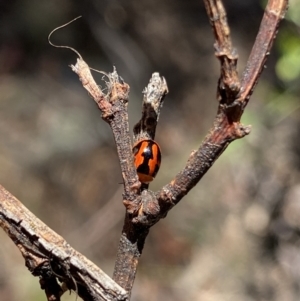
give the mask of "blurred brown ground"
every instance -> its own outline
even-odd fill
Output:
[[[101,119],[96,106],[82,87],[77,77],[68,66],[75,63],[76,57],[70,50],[51,48],[46,39],[51,30],[81,14],[83,18],[55,34],[52,39],[54,43],[71,46],[77,49],[90,66],[108,72],[115,66],[120,74],[131,87],[129,109],[131,127],[139,120],[141,108],[142,91],[154,71],[166,77],[170,92],[165,101],[157,131],[157,140],[164,154],[161,169],[150,189],[156,190],[169,181],[184,165],[191,151],[197,148],[211,126],[217,107],[215,96],[219,67],[214,55],[212,34],[202,1],[160,0],[101,0],[75,1],[1,0],[0,8],[0,183],[20,200],[43,221],[66,239],[73,246],[111,275],[124,214],[121,198],[122,189],[120,171],[110,129]],[[272,109],[271,95],[279,87],[284,90],[274,71],[278,53],[274,47],[268,65],[244,115],[243,122],[253,125],[252,134],[232,144],[203,179],[168,216],[153,228],[146,242],[132,296],[132,301],[173,300],[230,301],[241,300],[298,300],[300,271],[299,232],[300,202],[299,170],[300,164],[298,135],[300,116],[298,110],[287,117]],[[30,275],[17,249],[5,234],[0,230],[0,300],[46,300],[37,279]],[[256,35],[263,11],[259,1],[241,1],[225,0],[234,43],[239,53],[239,70],[242,71]],[[62,300],[75,300],[74,293]]]

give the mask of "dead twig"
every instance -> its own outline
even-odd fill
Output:
[[[149,139],[154,140],[155,136],[156,127],[158,122],[159,117],[161,108],[162,108],[165,95],[168,93],[168,89],[166,81],[164,77],[160,77],[159,73],[153,73],[148,85],[143,92],[144,95],[142,107],[142,116],[139,122],[134,126],[133,133],[133,138],[134,144],[138,141],[145,139]]]
[[[229,36],[229,30],[223,6],[220,0],[212,1],[208,0],[204,0],[205,5],[214,30],[217,48],[216,56],[219,58],[221,63],[221,73],[220,82],[218,90],[220,95],[218,112],[214,122],[213,126],[197,151],[192,152],[184,169],[176,175],[173,181],[156,193],[161,210],[158,214],[162,217],[187,194],[192,187],[194,187],[231,142],[250,133],[250,126],[245,126],[240,123],[240,119],[244,109],[251,95],[259,76],[262,71],[271,47],[274,41],[279,24],[287,10],[288,0],[270,0],[267,5],[256,40],[245,70],[242,77],[241,84],[237,81],[235,66],[235,56],[231,55],[236,52],[232,48]],[[220,59],[220,48],[223,54]]]
[[[215,39],[215,55],[220,61],[221,66],[219,83],[218,88],[218,100],[222,103],[227,104],[231,104],[235,99],[240,90],[240,84],[238,76],[237,67],[237,63],[238,57],[237,52],[235,48],[233,48],[230,33],[230,28],[227,22],[226,12],[224,7],[222,1],[216,0],[208,0],[204,2],[209,19],[214,33]]]
[[[277,34],[278,28],[282,19],[283,19],[288,8],[288,0],[269,0],[267,4],[263,18],[253,47],[250,55],[244,72],[242,76],[241,83],[241,87],[240,94],[237,100],[238,102],[242,103],[242,108],[245,108],[251,96],[258,81],[259,77],[265,66],[266,61],[269,55]],[[242,111],[239,113],[242,114]]]
[[[76,285],[78,288],[78,295],[84,300],[113,300],[117,301],[124,300],[128,300],[128,296],[125,290],[118,285],[100,269],[78,252],[73,249],[64,239],[44,224],[25,207],[13,196],[0,185],[0,225],[12,240],[16,244],[25,260],[26,265],[33,275],[41,278],[41,285],[45,290],[47,296],[59,300],[60,296],[63,291],[58,285],[55,279],[59,276],[59,280],[67,285],[68,289],[76,290]]]
[[[136,273],[138,261],[143,249],[145,241],[149,231],[149,225],[144,223],[143,225],[139,224],[137,216],[140,210],[145,210],[155,196],[148,191],[148,184],[142,183],[143,190],[142,194],[138,196],[134,204],[125,200],[124,203],[127,209],[122,233],[119,244],[118,249],[113,276],[114,280],[128,291],[131,291],[134,281]],[[168,89],[165,79],[158,74],[160,73],[153,73],[148,85],[143,92],[144,93],[142,115],[141,119],[134,127],[134,132],[133,139],[134,143],[144,139],[148,140],[149,139],[154,140],[156,128],[165,95],[168,93]],[[157,210],[157,208],[153,208],[152,209]]]

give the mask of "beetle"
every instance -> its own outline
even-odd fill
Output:
[[[139,141],[133,146],[134,162],[140,182],[147,184],[153,180],[157,173],[160,167],[161,161],[161,153],[159,145],[153,140],[147,139]]]

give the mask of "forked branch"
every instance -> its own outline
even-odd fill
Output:
[[[68,289],[73,289],[85,300],[128,300],[132,289],[138,264],[150,227],[167,215],[168,211],[182,199],[200,180],[231,142],[250,133],[250,127],[241,124],[240,119],[261,73],[275,38],[278,27],[287,9],[288,0],[269,0],[256,40],[241,80],[239,80],[236,68],[238,55],[232,45],[225,10],[220,0],[203,0],[215,35],[215,51],[221,67],[218,89],[219,107],[213,125],[198,150],[192,151],[185,168],[176,175],[172,181],[155,193],[141,187],[134,164],[129,129],[127,108],[129,87],[117,73],[115,69],[111,74],[102,73],[107,76],[107,94],[100,89],[92,77],[89,67],[80,56],[72,70],[77,73],[84,86],[98,105],[104,120],[111,126],[117,148],[124,184],[123,202],[126,208],[126,214],[113,277],[117,284],[84,257],[69,246],[62,238],[47,227],[30,212],[4,188],[0,187],[0,225],[19,248],[30,271],[35,275],[40,276],[48,298],[58,301],[64,289],[58,286],[56,278],[65,283]],[[144,95],[143,111],[141,121],[134,127],[134,140],[142,139],[146,137],[153,139],[163,99],[167,91],[166,80],[155,73]]]
[[[162,188],[157,194],[160,205],[166,209],[161,210],[162,216],[174,205],[178,203],[181,199],[202,177],[208,170],[221,153],[226,149],[230,142],[249,134],[250,130],[250,126],[244,126],[240,123],[240,119],[261,73],[274,41],[280,21],[283,19],[288,6],[288,0],[270,0],[267,5],[255,43],[250,56],[240,84],[236,76],[235,64],[236,66],[234,51],[231,44],[229,33],[229,27],[227,23],[224,8],[220,0],[211,1],[209,0],[204,0],[205,5],[214,31],[217,47],[216,56],[220,59],[221,67],[220,83],[218,89],[220,95],[218,112],[213,126],[197,151],[193,151],[184,169],[178,173],[172,182]],[[219,49],[221,49],[222,56],[220,57]],[[235,95],[233,99],[231,97]]]

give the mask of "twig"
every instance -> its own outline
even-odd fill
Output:
[[[129,128],[127,108],[128,102],[129,87],[117,73],[116,69],[111,73],[107,74],[109,82],[107,82],[108,93],[104,94],[102,90],[98,86],[92,76],[88,65],[83,59],[79,58],[75,66],[71,65],[73,71],[78,74],[83,86],[90,94],[97,104],[102,114],[102,118],[111,126],[113,133],[119,158],[124,185],[124,192],[123,199],[125,202],[133,204],[136,199],[137,194],[140,188],[140,183],[138,180],[137,173],[134,165],[132,153],[132,146],[129,133]]]
[[[139,258],[141,255],[147,235],[149,231],[149,227],[146,223],[138,224],[138,218],[137,220],[138,211],[144,210],[152,201],[154,197],[148,190],[143,190],[142,194],[138,196],[133,207],[131,202],[124,201],[127,210],[123,228],[118,248],[117,256],[113,276],[114,280],[128,291],[130,292],[134,282]],[[134,143],[143,139],[154,139],[157,124],[164,97],[168,92],[167,84],[164,78],[159,76],[159,73],[153,73],[148,85],[144,92],[142,115],[141,119],[134,127],[134,135],[133,137]],[[148,189],[148,184],[143,184],[143,188]]]
[[[242,76],[241,83],[241,92],[238,98],[238,102],[242,102],[242,108],[245,108],[251,96],[265,65],[266,61],[276,37],[279,25],[282,19],[283,19],[288,8],[288,0],[269,0],[267,5],[265,11],[261,25],[253,47],[244,72]],[[239,113],[242,114],[242,111]]]
[[[145,139],[150,139],[154,140],[156,128],[165,95],[168,93],[168,89],[166,81],[164,77],[160,77],[159,73],[153,73],[148,85],[143,92],[144,95],[142,109],[142,116],[139,122],[134,126],[133,133],[133,138],[134,144],[138,141]]]
[[[153,73],[148,85],[144,90],[143,93],[144,94],[142,108],[142,115],[140,121],[134,126],[133,131],[133,144],[135,145],[143,140],[155,140],[155,135],[156,129],[158,122],[161,108],[162,108],[165,96],[168,92],[168,89],[166,81],[164,77],[160,77],[159,73],[155,72],[157,73]],[[150,184],[142,183],[141,188],[143,190],[148,189],[149,185]]]
[[[117,283],[130,292],[132,286],[128,287],[128,278],[134,278],[135,273],[128,273],[129,266],[133,267],[137,265],[137,259],[140,255],[144,242],[144,237],[148,234],[148,229],[144,228],[136,232],[135,225],[131,223],[133,215],[137,213],[140,207],[141,199],[139,196],[140,192],[141,184],[138,180],[137,173],[133,161],[132,146],[129,133],[129,128],[127,108],[129,87],[117,73],[118,72],[114,69],[113,73],[108,74],[109,83],[107,82],[108,93],[106,95],[101,91],[92,77],[89,66],[80,58],[75,66],[71,66],[73,71],[77,73],[83,85],[88,91],[96,102],[99,108],[102,113],[102,117],[111,127],[116,144],[124,185],[123,202],[127,209],[126,214],[125,221],[120,241],[115,270],[119,273],[114,273],[113,278]]]
[[[18,247],[25,260],[26,265],[33,275],[43,278],[42,284],[46,290],[46,295],[51,295],[58,300],[61,292],[55,284],[55,279],[59,274],[59,280],[65,283],[69,289],[76,290],[74,286],[74,279],[78,288],[78,295],[84,300],[113,300],[117,301],[129,299],[127,293],[100,269],[78,252],[73,249],[65,240],[45,225],[37,218],[13,196],[0,185],[0,225]]]
[[[270,0],[267,5],[257,38],[242,78],[240,93],[236,95],[236,99],[232,99],[230,95],[235,95],[237,85],[228,84],[225,88],[226,93],[221,93],[220,102],[217,115],[213,126],[197,151],[193,151],[184,169],[176,175],[173,181],[156,193],[161,210],[158,215],[158,219],[165,216],[169,210],[181,200],[198,182],[227,147],[230,143],[236,139],[241,138],[250,133],[250,126],[243,126],[240,122],[240,118],[263,68],[272,45],[274,41],[279,24],[287,10],[288,0]],[[222,6],[221,1],[214,1],[204,0],[208,14],[213,26],[218,47],[225,53],[225,59],[230,61],[230,57],[226,57],[233,51],[227,35],[228,31],[228,27]],[[227,82],[236,83],[235,72],[232,73],[231,64],[224,63],[221,59],[221,78],[228,78]],[[220,21],[213,12],[222,11]],[[219,30],[219,26],[224,27],[224,30]]]
[[[204,2],[210,21],[215,37],[215,44],[214,44],[216,57],[220,60],[221,66],[220,76],[218,88],[218,97],[220,102],[226,104],[231,104],[235,99],[240,90],[240,84],[238,76],[237,67],[237,62],[238,56],[236,51],[233,47],[230,35],[230,28],[227,22],[226,12],[224,7],[222,1],[218,0],[205,0]]]

